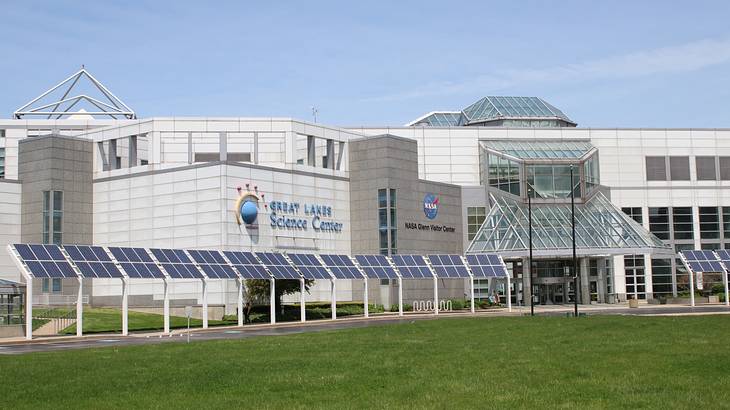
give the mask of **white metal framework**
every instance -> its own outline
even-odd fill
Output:
[[[57,119],[66,118],[77,113],[81,113],[85,115],[107,117],[114,119],[135,119],[137,114],[100,82],[96,79],[83,67],[75,73],[16,110],[13,114],[13,118],[20,119],[27,116],[42,117],[49,119]],[[100,94],[96,97],[85,94],[74,94],[79,87],[80,81],[85,78]],[[71,110],[79,104],[85,102],[94,108],[90,111],[83,110],[75,112]],[[62,94],[57,98],[52,98],[51,94],[57,91]]]

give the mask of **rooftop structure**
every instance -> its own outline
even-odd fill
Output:
[[[575,127],[577,123],[568,118],[562,111],[538,97],[519,97],[487,96],[477,101],[460,111],[438,111],[427,114],[411,122],[407,126],[428,126],[441,127],[464,126],[498,126],[521,127]]]

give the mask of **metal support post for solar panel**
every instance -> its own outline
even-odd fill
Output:
[[[243,310],[243,278],[237,278],[238,290],[237,303],[237,307],[238,327],[242,327],[244,323]]]
[[[26,318],[25,316],[26,324],[26,334],[25,336],[26,340],[32,340],[32,334],[33,328],[32,324],[33,310],[33,284],[32,277],[28,275],[26,278]]]
[[[336,288],[335,279],[331,278],[330,280],[331,284],[331,317],[333,320],[337,318],[336,303]]]
[[[305,296],[305,280],[302,276],[302,278],[300,278],[300,321],[305,323],[306,319]]]
[[[688,268],[689,279],[690,291],[690,298],[691,306],[694,307],[695,305],[694,284],[694,279],[693,270]]]
[[[76,323],[76,336],[82,336],[83,334],[82,327],[83,329],[83,279],[80,277],[78,277],[78,285],[79,285],[77,298],[76,309],[77,309],[76,316],[77,316]]]
[[[470,283],[470,301],[471,299],[470,308],[470,312],[475,315],[475,300],[474,281],[474,277],[470,275],[469,277]]]
[[[438,297],[438,279],[435,275],[433,279],[434,287],[434,315],[438,315],[439,314]]]
[[[208,288],[206,279],[201,279],[202,283],[202,319],[203,323],[202,325],[203,329],[208,329]]]
[[[271,277],[270,282],[270,323],[275,325],[276,321],[276,304],[275,283],[275,279]]]
[[[364,279],[364,317],[367,318],[369,317],[369,313],[368,286],[368,280],[366,276]]]
[[[129,283],[128,279],[122,278],[122,335],[127,337],[128,333],[128,303],[129,287]]]
[[[725,306],[730,306],[730,298],[730,294],[728,294],[727,272],[728,271],[724,271],[723,273],[722,271],[722,283],[725,287]]]
[[[163,330],[165,334],[170,334],[170,314],[169,291],[169,284],[166,278],[163,281],[163,315],[164,325]]]
[[[402,279],[399,275],[398,278],[398,304],[399,306],[398,310],[398,314],[399,316],[403,316],[403,292]]]

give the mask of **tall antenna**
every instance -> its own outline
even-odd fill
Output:
[[[314,106],[312,106],[311,109],[312,114],[314,123],[317,123],[317,119],[318,109]]]

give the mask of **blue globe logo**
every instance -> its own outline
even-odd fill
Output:
[[[427,193],[424,198],[423,203],[423,207],[424,213],[427,218],[432,220],[435,219],[438,213],[439,203],[439,197],[431,193]]]
[[[257,206],[255,202],[250,200],[245,200],[242,204],[240,208],[240,214],[242,219],[245,224],[252,224],[256,221],[258,212]]]

